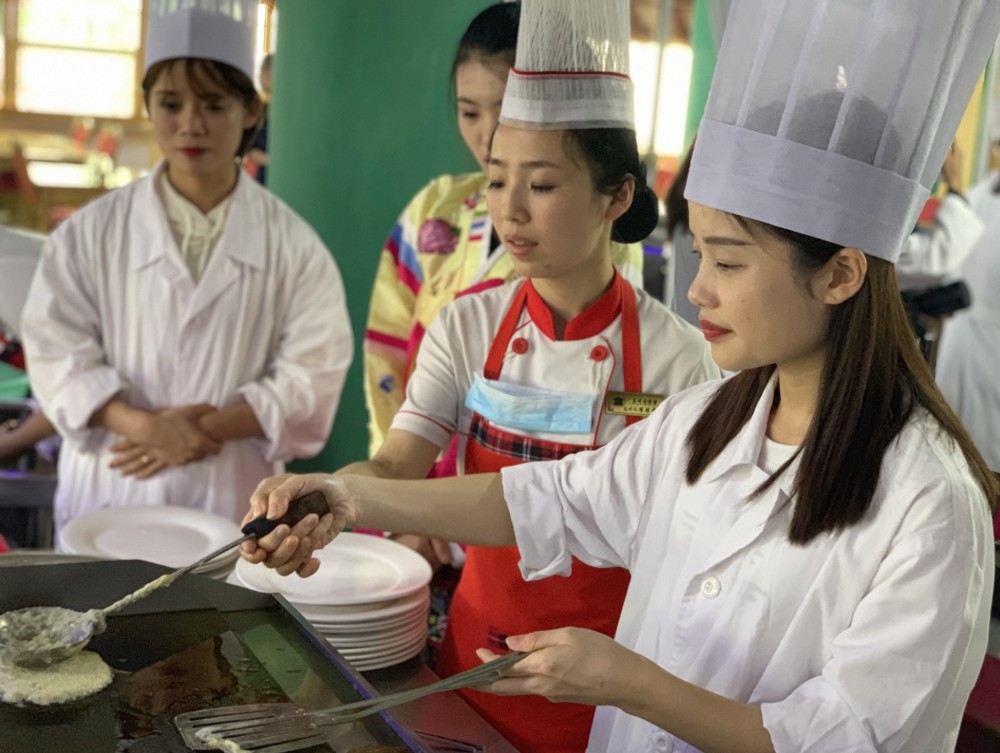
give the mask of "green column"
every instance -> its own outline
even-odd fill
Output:
[[[434,0],[430,2],[387,2],[380,0],[296,0],[281,4],[274,68],[274,95],[269,126],[269,187],[313,226],[331,250],[343,275],[357,346],[329,444],[316,459],[296,462],[295,470],[332,470],[367,455],[367,413],[363,399],[361,345],[372,283],[384,239],[406,203],[421,186],[438,174],[475,168],[458,134],[450,98],[448,76],[455,47],[466,25],[488,0]]]
[[[685,143],[690,144],[703,116],[716,64],[717,54],[712,32],[708,4],[709,0],[695,0],[694,15],[691,36],[693,58],[685,134]]]

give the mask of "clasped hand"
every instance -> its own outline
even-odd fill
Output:
[[[139,479],[149,478],[168,466],[177,466],[200,460],[209,455],[216,455],[221,449],[222,445],[207,434],[199,424],[201,418],[217,411],[214,406],[205,403],[174,408],[169,408],[149,413],[143,430],[114,444],[111,449],[115,454],[110,464],[110,468],[119,470],[123,475],[134,475]]]

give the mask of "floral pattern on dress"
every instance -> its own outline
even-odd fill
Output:
[[[425,221],[420,228],[418,236],[418,250],[423,253],[436,253],[445,254],[454,252],[458,242],[458,235],[457,230],[445,221],[440,219],[431,219]]]

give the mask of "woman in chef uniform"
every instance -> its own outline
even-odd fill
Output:
[[[452,67],[458,131],[480,169],[473,173],[440,175],[420,190],[403,211],[383,247],[372,292],[364,344],[364,386],[369,413],[370,449],[372,457],[381,445],[395,415],[403,403],[406,383],[414,367],[422,337],[438,312],[462,292],[495,286],[514,277],[516,269],[490,218],[487,206],[486,171],[489,146],[497,121],[509,70],[514,60],[520,10],[519,2],[503,2],[487,7],[472,20],[459,42]],[[612,242],[611,259],[628,282],[642,286],[642,245]],[[453,452],[435,471],[440,474],[455,473]]]
[[[261,106],[252,82],[256,1],[244,0],[216,6],[150,10],[143,94],[163,160],[150,175],[89,204],[58,229],[47,243],[24,312],[24,333],[32,384],[44,410],[64,437],[55,507],[57,525],[96,508],[124,505],[176,505],[196,507],[239,520],[242,499],[260,479],[280,471],[286,459],[315,454],[327,440],[353,347],[340,275],[326,247],[302,219],[238,169],[238,159],[252,138]]]
[[[610,22],[621,23],[625,39],[604,61],[620,67],[591,75],[592,84],[569,101],[554,96],[571,77],[556,77],[553,86],[522,94],[496,131],[491,148],[487,199],[493,223],[521,280],[461,298],[444,308],[427,331],[404,402],[374,459],[342,470],[389,478],[424,478],[439,452],[458,436],[459,473],[478,474],[529,461],[554,459],[602,445],[649,414],[664,397],[719,375],[702,334],[624,279],[611,262],[611,234],[633,243],[647,236],[657,221],[656,199],[644,182],[635,140],[627,51],[627,17],[613,7]],[[507,636],[574,623],[613,636],[629,578],[622,568],[593,568],[574,562],[572,576],[529,585],[519,576],[517,549],[470,548],[452,605],[448,628],[435,670],[446,676],[478,664],[476,649],[486,644],[500,651]],[[588,706],[557,708],[540,698],[503,699],[470,692],[468,702],[525,753],[557,753],[584,750],[593,714]],[[553,60],[547,70],[579,69],[578,61]],[[598,14],[609,8],[603,0],[586,3]]]
[[[1000,496],[997,483],[938,391],[911,335],[895,284],[893,261],[909,234],[1000,28],[1000,6],[992,0],[963,0],[938,7],[915,0],[845,0],[830,4],[734,1],[688,183],[692,230],[702,262],[691,291],[717,363],[739,374],[670,398],[651,416],[597,451],[477,476],[404,483],[353,476],[280,477],[263,482],[252,500],[253,512],[278,516],[300,491],[322,488],[334,514],[283,529],[244,550],[246,557],[307,575],[318,565],[308,554],[344,525],[375,525],[493,545],[519,544],[522,572],[531,580],[568,573],[573,556],[595,566],[626,566],[633,576],[615,640],[576,626],[506,638],[509,649],[532,652],[490,688],[497,693],[527,693],[598,706],[589,752],[652,751],[842,753],[846,751],[909,753],[953,750],[966,700],[979,672],[986,645],[993,566],[990,509]],[[525,0],[524,24],[537,29],[532,9],[561,5],[561,0]]]

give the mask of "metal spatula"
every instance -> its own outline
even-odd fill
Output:
[[[525,657],[526,653],[514,652],[490,662],[423,687],[322,710],[308,711],[291,703],[241,705],[184,713],[175,717],[174,722],[188,747],[193,750],[223,749],[224,742],[231,741],[244,750],[256,753],[285,753],[328,742],[332,738],[351,729],[351,723],[366,716],[436,693],[488,684],[502,677],[504,670]]]

